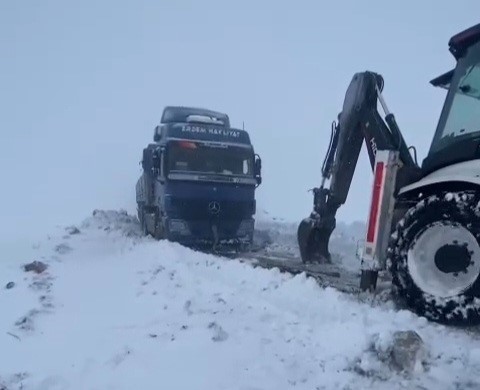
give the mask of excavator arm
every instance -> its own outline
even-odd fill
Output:
[[[402,166],[407,173],[408,181],[420,170],[416,162],[412,157],[395,120],[394,115],[389,112],[381,94],[384,83],[382,76],[373,72],[366,71],[355,74],[346,92],[342,110],[338,116],[338,123],[333,122],[330,144],[322,168],[322,179],[321,186],[313,190],[314,196],[314,206],[311,215],[300,223],[297,234],[301,257],[303,262],[310,262],[331,261],[331,256],[328,248],[330,237],[336,226],[336,215],[338,208],[346,202],[355,169],[363,142],[365,142],[372,170],[374,167],[376,151],[386,149],[398,151]],[[386,115],[384,120],[376,108],[379,100]],[[331,181],[327,188],[326,184],[327,180]]]

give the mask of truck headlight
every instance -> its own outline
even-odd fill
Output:
[[[252,219],[248,219],[250,220],[244,220],[241,222],[237,232],[237,234],[241,235],[245,234],[252,233],[254,229],[254,220]]]
[[[188,225],[184,220],[177,219],[173,219],[169,221],[169,228],[170,232],[174,233],[178,233],[183,235],[187,235],[191,233],[190,232]]]

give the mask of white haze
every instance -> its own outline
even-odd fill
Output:
[[[429,85],[428,81],[454,65],[446,43],[453,34],[476,23],[480,4],[473,1],[462,2],[463,10],[452,12],[451,4],[428,1],[421,4],[411,1],[387,4],[376,0],[365,4],[354,1],[277,3],[247,1],[239,3],[176,1],[88,2],[41,1],[1,2],[0,10],[0,175],[2,182],[0,197],[0,233],[5,240],[38,234],[45,227],[81,220],[95,208],[123,208],[134,211],[134,186],[140,171],[139,162],[142,148],[149,142],[164,106],[170,104],[202,106],[227,112],[235,126],[241,127],[244,122],[264,163],[264,182],[258,191],[259,208],[291,221],[298,221],[310,212],[313,197],[307,190],[319,184],[321,165],[329,139],[331,122],[341,109],[345,91],[354,73],[368,69],[380,72],[385,78],[385,96],[408,141],[418,146],[420,159],[425,156],[445,94]],[[347,221],[363,219],[367,213],[371,175],[366,156],[362,155],[347,205],[340,210],[339,218]]]

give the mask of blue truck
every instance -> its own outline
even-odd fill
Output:
[[[261,157],[255,153],[248,131],[231,127],[229,115],[207,109],[191,107],[167,106],[163,111],[160,123],[154,130],[153,143],[149,143],[143,150],[142,173],[136,184],[136,198],[138,218],[145,234],[151,235],[157,239],[165,239],[186,245],[218,247],[224,245],[245,249],[251,246],[254,232],[256,207],[255,190],[261,183]]]

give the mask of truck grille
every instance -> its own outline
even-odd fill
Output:
[[[210,200],[184,199],[174,198],[171,202],[173,214],[185,220],[218,218],[223,219],[242,219],[255,213],[255,201],[237,201],[208,199]]]

